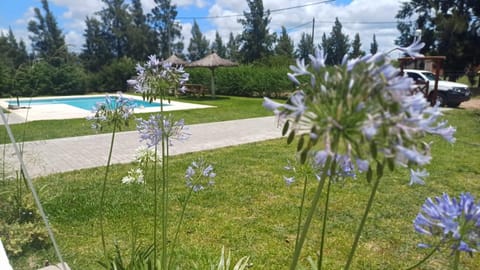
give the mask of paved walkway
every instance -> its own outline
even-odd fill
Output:
[[[111,138],[111,134],[101,134],[99,135],[85,136],[28,142],[24,143],[24,158],[27,169],[31,177],[37,177],[56,173],[96,167],[105,166]],[[248,119],[201,124],[189,125],[187,130],[191,135],[189,139],[184,141],[174,141],[174,146],[170,148],[172,155],[194,152],[272,139],[281,137],[281,129],[277,126],[274,116]],[[113,150],[112,164],[129,163],[134,160],[135,150],[144,144],[139,142],[139,135],[137,131],[117,133]],[[19,165],[11,145],[7,145],[5,159],[9,168],[18,169]]]

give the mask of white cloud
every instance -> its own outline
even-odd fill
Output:
[[[171,3],[177,5],[177,7],[189,6],[193,6],[192,5],[199,8],[203,8],[206,7],[207,3],[205,1],[201,0],[175,0]]]
[[[95,12],[101,10],[104,5],[102,1],[98,0],[49,0],[50,6],[53,4],[59,7],[63,7],[68,10],[61,16],[66,19],[77,20],[84,20],[86,16],[91,16]]]
[[[67,45],[69,50],[72,51],[78,52],[82,50],[82,47],[84,42],[84,38],[82,34],[77,32],[78,31],[70,31],[65,34],[65,41]]]
[[[335,18],[338,17],[343,26],[343,32],[349,35],[352,40],[355,34],[359,32],[364,51],[369,49],[373,34],[375,34],[380,50],[388,50],[393,47],[395,39],[399,34],[396,28],[396,23],[388,23],[372,24],[367,22],[395,22],[395,16],[401,4],[398,0],[376,0],[374,5],[370,0],[352,0],[351,4],[338,6],[330,2],[314,5],[310,5],[303,0],[263,0],[265,9],[274,10],[298,6],[309,5],[304,7],[289,9],[271,13],[270,31],[280,33],[281,26],[285,26],[289,34],[294,41],[296,45],[300,39],[302,32],[311,33],[312,29],[312,20],[315,16],[315,43],[320,44],[322,33],[330,34]],[[214,1],[202,0],[172,0],[172,4],[176,4],[178,8],[192,9],[197,8],[208,8],[208,17],[223,16],[230,16],[225,18],[213,18],[206,21],[198,20],[201,30],[210,41],[214,39],[217,30],[226,44],[230,33],[238,34],[242,32],[242,26],[237,21],[241,17],[232,15],[241,15],[249,9],[245,0],[218,0]],[[86,16],[92,16],[96,12],[102,9],[104,3],[100,0],[49,0],[50,8],[63,8],[63,14],[55,14],[60,25],[66,36],[67,43],[73,45],[74,50],[78,52],[83,44],[84,21]],[[15,23],[12,27],[17,38],[22,39],[29,45],[27,26],[29,21],[34,17],[32,6]],[[187,49],[190,39],[193,20],[189,20],[182,23],[183,41]],[[154,0],[141,0],[144,10],[147,14],[155,5]],[[206,28],[202,22],[208,22],[213,28]]]
[[[315,30],[314,35],[316,44],[321,43],[321,37],[324,32],[327,36],[330,32],[337,16],[343,27],[343,32],[349,35],[351,40],[358,31],[363,45],[363,49],[368,51],[374,33],[379,44],[379,50],[389,50],[394,44],[394,40],[399,34],[395,27],[397,23],[384,23],[387,22],[395,22],[395,16],[400,6],[399,0],[376,0],[373,6],[371,0],[353,0],[350,4],[343,6],[337,6],[332,3],[326,3],[279,11],[274,10],[306,5],[304,1],[298,0],[294,1],[288,0],[264,0],[264,8],[275,11],[271,13],[271,22],[269,26],[271,31],[280,32],[281,26],[285,26],[289,34],[297,45],[303,31],[311,35],[312,29],[312,20],[315,16]],[[226,16],[234,14],[241,14],[249,9],[245,1],[217,0],[215,4],[209,9],[209,16]],[[235,33],[239,33],[243,30],[241,26],[237,21],[238,17],[228,17],[230,18],[214,19],[210,21],[214,24],[224,40],[228,40],[228,35],[231,31]],[[370,22],[384,22],[377,24],[373,24]],[[296,28],[300,25],[305,26]]]
[[[28,26],[28,22],[34,19],[35,17],[34,7],[29,7],[26,12],[22,15],[23,16],[15,21],[15,25],[21,26],[26,28]]]
[[[191,36],[192,38],[191,31],[193,24],[191,23],[184,23],[186,24],[182,24],[182,29],[181,33],[183,37],[183,41],[185,46],[185,51],[188,47],[189,43]]]

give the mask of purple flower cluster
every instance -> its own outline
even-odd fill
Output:
[[[169,145],[173,144],[172,143],[172,139],[181,140],[187,139],[189,134],[185,132],[185,128],[183,119],[175,121],[171,115],[167,116],[160,114],[153,114],[147,120],[142,119],[138,119],[137,125],[137,129],[140,134],[140,141],[146,141],[148,147],[152,147],[158,145],[164,138]]]
[[[127,126],[129,121],[133,115],[135,104],[132,99],[126,98],[123,96],[121,92],[117,92],[117,96],[114,97],[107,95],[104,102],[97,102],[92,111],[93,115],[87,117],[87,119],[93,121],[92,128],[97,129],[102,129],[103,126],[116,124],[119,128],[122,124]]]
[[[414,220],[414,227],[417,232],[428,236],[439,237],[442,244],[446,245],[454,251],[462,251],[470,253],[477,252],[480,248],[480,203],[475,201],[474,197],[469,193],[462,193],[459,198],[452,198],[447,194],[444,193],[441,197],[427,198],[421,209],[421,211]],[[421,243],[419,247],[429,247],[430,245]]]
[[[422,94],[410,95],[413,81],[405,76],[400,76],[400,71],[391,64],[387,54],[379,53],[349,60],[345,56],[341,64],[331,69],[325,69],[326,55],[320,50],[316,50],[315,55],[310,55],[312,69],[302,60],[298,60],[296,66],[290,66],[292,73],[288,73],[288,77],[299,87],[290,97],[284,105],[265,97],[263,106],[274,112],[291,134],[307,136],[311,142],[300,141],[299,152],[310,152],[310,156],[318,161],[310,162],[314,165],[322,165],[317,158],[323,156],[336,157],[338,168],[337,173],[343,176],[355,176],[355,171],[367,171],[371,161],[385,159],[392,163],[407,167],[423,166],[431,162],[430,145],[420,141],[427,134],[439,135],[452,144],[455,140],[454,135],[455,129],[440,119],[442,114],[438,106],[432,107]],[[414,57],[420,56],[419,51],[424,45],[417,38],[411,46],[395,48]],[[427,172],[412,171],[411,183],[423,183],[422,177],[428,176]],[[300,76],[310,76],[309,83],[303,84],[296,78]],[[314,148],[318,141],[322,149]]]
[[[195,192],[203,190],[207,187],[215,184],[214,179],[216,177],[216,173],[213,171],[214,169],[212,165],[208,164],[201,160],[199,161],[193,161],[187,169],[185,173],[186,184],[188,188],[190,188]]]
[[[321,169],[323,169],[329,156],[333,159],[335,159],[336,165],[335,177],[346,178],[344,177],[349,177],[356,178],[356,172],[366,172],[369,166],[369,162],[366,160],[357,158],[353,160],[349,150],[347,154],[334,154],[331,152],[325,150],[321,150],[316,152],[313,158],[314,163],[314,167],[319,169],[321,174]],[[332,173],[328,170],[327,175],[329,175]]]
[[[126,81],[129,85],[133,86],[137,93],[141,93],[147,98],[152,100],[156,98],[157,96],[166,94],[166,91],[170,91],[173,89],[178,89],[182,90],[185,82],[188,81],[189,74],[185,72],[183,66],[175,66],[168,62],[159,60],[155,55],[150,55],[144,65],[137,64],[136,67],[137,74],[136,78]]]

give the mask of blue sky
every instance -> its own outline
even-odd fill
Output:
[[[399,7],[399,0],[376,0],[374,5],[371,0],[338,0],[334,1],[304,0],[263,0],[265,8],[274,11],[271,15],[270,31],[280,32],[281,26],[285,26],[292,39],[297,43],[303,32],[312,33],[312,19],[315,18],[315,42],[320,44],[321,34],[329,33],[336,17],[338,17],[345,31],[352,40],[355,33],[359,33],[363,44],[363,49],[368,50],[374,33],[379,44],[380,50],[389,50],[393,45],[394,40],[398,35],[394,17]],[[228,39],[229,32],[240,33],[242,29],[235,16],[249,9],[245,0],[170,0],[177,5],[178,17],[183,27],[182,32],[186,48],[191,36],[190,32],[193,20],[195,16],[202,32],[210,40],[214,40],[215,32],[219,32],[225,43]],[[75,51],[80,51],[83,41],[84,20],[86,16],[93,16],[94,12],[102,8],[102,0],[49,0],[49,5],[65,35],[68,45]],[[29,45],[27,25],[29,20],[33,19],[33,7],[41,8],[40,0],[0,0],[0,31],[7,31],[10,26],[16,37],[23,40]],[[144,10],[148,12],[154,5],[153,0],[142,0]],[[210,17],[204,20],[200,17]]]

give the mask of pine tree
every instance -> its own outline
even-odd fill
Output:
[[[322,46],[324,50],[328,53],[326,63],[332,65],[341,63],[342,59],[348,52],[350,48],[349,37],[342,33],[342,26],[337,17],[327,40],[324,42],[322,37]]]
[[[182,38],[173,44],[172,45],[172,53],[176,55],[176,56],[180,58],[185,59],[187,58],[184,52],[184,50],[185,46],[183,40],[183,36]]]
[[[356,33],[354,37],[354,39],[351,45],[352,49],[349,55],[350,58],[357,58],[365,55],[365,52],[361,50],[361,43],[359,33]]]
[[[239,61],[240,59],[239,47],[240,45],[240,35],[234,36],[232,32],[230,32],[229,37],[229,39],[226,46],[226,57],[231,60],[234,61]]]
[[[213,43],[212,42],[211,50],[216,52],[220,57],[225,58],[226,56],[226,47],[223,43],[223,41],[218,31],[216,31],[215,39]]]
[[[95,72],[100,70],[101,68],[112,60],[114,56],[110,48],[106,34],[102,31],[101,22],[95,18],[91,18],[87,17],[85,21],[86,27],[84,31],[85,43],[84,43],[82,52],[79,57],[82,59],[84,66],[88,71]]]
[[[8,35],[6,36],[7,44],[7,50],[2,50],[5,54],[6,52],[6,57],[10,59],[12,64],[12,68],[16,69],[21,65],[28,62],[28,54],[26,50],[26,46],[22,39],[20,42],[17,42],[16,37],[15,37],[11,28],[9,28]]]
[[[325,33],[323,33],[322,37],[321,46],[318,46],[322,48],[324,55],[328,55],[333,54],[333,48],[330,44],[330,40],[327,37]]]
[[[153,26],[159,39],[159,48],[161,57],[164,59],[168,58],[172,53],[172,48],[174,48],[178,42],[176,39],[181,37],[181,25],[175,21],[177,14],[177,9],[176,5],[172,5],[170,0],[154,0],[156,6],[152,10],[148,17],[150,22]]]
[[[16,78],[16,74],[19,70],[24,68],[28,62],[28,56],[25,44],[22,39],[19,43],[13,33],[13,32],[10,28],[6,36],[0,31],[0,96],[11,94],[15,94],[16,90],[15,83]]]
[[[313,43],[313,39],[311,35],[304,32],[303,32],[299,43],[296,51],[295,52],[297,58],[303,59],[306,61],[304,62],[309,62],[309,54],[313,54],[314,47]]]
[[[128,36],[128,56],[138,61],[142,61],[152,54],[156,53],[157,40],[154,32],[147,23],[147,18],[143,11],[142,5],[140,0],[132,0],[130,8],[130,15],[132,19],[129,27],[127,32]]]
[[[128,6],[124,0],[102,0],[106,6],[98,13],[101,19],[101,27],[102,35],[106,40],[108,46],[114,57],[119,58],[127,55],[129,51],[128,30],[131,24],[131,17],[128,11]]]
[[[283,56],[292,57],[294,52],[294,44],[292,40],[289,36],[284,26],[282,26],[282,33],[278,40],[277,46],[275,48],[275,54]]]
[[[200,59],[207,55],[209,51],[209,43],[205,36],[202,33],[195,19],[191,30],[192,38],[191,36],[190,43],[188,49],[188,53],[189,53],[188,57],[191,61],[195,61]]]
[[[64,36],[62,32],[59,28],[56,20],[49,8],[48,1],[46,0],[41,0],[42,7],[46,15],[43,16],[39,8],[34,8],[35,19],[28,22],[28,29],[32,34],[30,38],[32,42],[32,48],[35,54],[50,63],[58,66],[60,64],[66,59],[68,51],[66,45]]]
[[[270,16],[270,11],[264,11],[263,3],[262,0],[247,0],[250,11],[243,13],[245,19],[239,19],[238,22],[242,24],[244,29],[241,36],[241,54],[244,62],[249,63],[262,58],[273,54],[273,45],[276,39],[276,35],[269,33],[268,25],[271,21]]]
[[[378,50],[378,42],[377,44],[375,33],[373,36],[372,44],[371,42],[370,49],[370,53],[372,54],[376,54]]]

